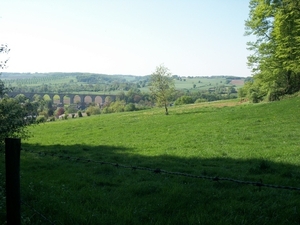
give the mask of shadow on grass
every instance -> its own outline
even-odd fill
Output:
[[[300,191],[294,191],[247,185],[243,185],[231,182],[206,180],[168,174],[158,174],[148,171],[139,171],[112,166],[61,159],[50,155],[41,156],[25,151],[21,153],[22,175],[24,189],[22,191],[24,198],[28,203],[40,208],[60,224],[195,224],[199,223],[208,224],[300,224]],[[187,158],[162,155],[148,157],[137,154],[131,153],[131,149],[120,146],[55,145],[45,146],[23,144],[23,149],[32,151],[36,153],[41,152],[93,160],[131,166],[136,166],[154,169],[158,168],[168,171],[204,176],[219,177],[228,177],[239,180],[256,182],[261,181],[267,184],[287,186],[300,186],[300,168],[290,164],[276,163],[263,159],[257,159],[239,160],[225,157],[213,158]],[[30,224],[37,224],[42,219],[35,215]],[[31,217],[30,211],[25,209],[25,218]]]
[[[274,181],[277,183],[284,185],[284,179],[287,177],[286,184],[293,183],[291,178],[298,180],[296,182],[300,181],[300,167],[291,164],[277,163],[264,159],[248,159],[244,160],[240,159],[234,159],[226,157],[206,158],[190,158],[176,157],[169,155],[161,155],[148,157],[139,154],[135,154],[130,152],[132,149],[126,147],[105,145],[94,146],[82,145],[54,145],[46,146],[23,144],[22,147],[25,150],[30,150],[35,153],[46,153],[72,157],[76,157],[84,159],[88,159],[96,161],[102,161],[127,165],[155,168],[186,173],[207,174],[214,176],[232,176],[236,178],[256,178],[262,179],[262,175],[269,181]],[[283,180],[277,180],[280,176]]]

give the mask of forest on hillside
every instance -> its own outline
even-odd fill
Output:
[[[150,80],[150,75],[146,76],[120,75],[110,75],[86,73],[4,73],[1,75],[6,86],[12,88],[16,92],[38,92],[71,93],[78,93],[83,92],[105,94],[120,94],[121,91],[125,93],[130,90],[140,92],[149,92],[148,88]],[[202,76],[204,77],[183,76],[173,75],[175,82],[176,89],[184,95],[197,94],[203,94],[207,93],[215,95],[216,99],[220,99],[222,94],[233,94],[237,92],[237,88],[243,86],[245,80],[250,79],[248,78],[231,76]],[[225,97],[235,98],[237,96],[235,95]],[[206,99],[209,101],[213,99]]]

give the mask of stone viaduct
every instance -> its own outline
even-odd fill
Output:
[[[34,96],[37,95],[43,97],[47,94],[53,102],[54,102],[58,101],[56,97],[56,101],[53,96],[58,96],[59,98],[59,103],[79,104],[82,105],[93,102],[94,103],[103,104],[106,102],[111,101],[115,101],[117,96],[118,95],[112,95],[92,94],[85,94],[55,93],[29,93],[23,92],[25,93],[17,92],[9,92],[7,96],[15,98],[14,97],[20,94],[22,94],[26,97],[32,101],[34,100]],[[65,97],[66,97],[70,100],[68,102],[64,101]]]

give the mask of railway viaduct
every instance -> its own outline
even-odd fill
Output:
[[[27,98],[33,101],[35,96],[38,95],[42,97],[46,96],[47,94],[54,103],[55,101],[54,96],[58,96],[59,98],[59,103],[65,103],[64,98],[67,97],[69,98],[69,104],[73,104],[75,103],[83,105],[87,103],[93,102],[94,103],[102,103],[102,104],[108,101],[115,101],[117,96],[117,95],[87,94],[77,94],[71,93],[73,94],[67,93],[36,93],[22,92],[24,93],[18,92],[10,92],[9,91],[8,96],[13,98],[20,94],[22,94]]]

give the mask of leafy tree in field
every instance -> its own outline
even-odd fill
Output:
[[[250,0],[249,6],[250,10],[249,17],[245,24],[246,28],[246,35],[252,35],[256,36],[256,41],[248,43],[248,49],[254,52],[248,58],[248,64],[252,69],[253,77],[253,81],[243,89],[248,88],[246,91],[249,98],[254,101],[259,100],[261,96],[265,97],[269,100],[277,100],[281,95],[294,93],[300,90],[300,4],[300,0]]]
[[[163,65],[161,65],[157,67],[155,72],[151,74],[150,85],[149,90],[150,88],[151,93],[154,97],[158,106],[164,106],[165,110],[165,114],[168,115],[168,109],[169,101],[175,91],[175,86],[173,78],[171,73],[170,73],[168,68]]]

